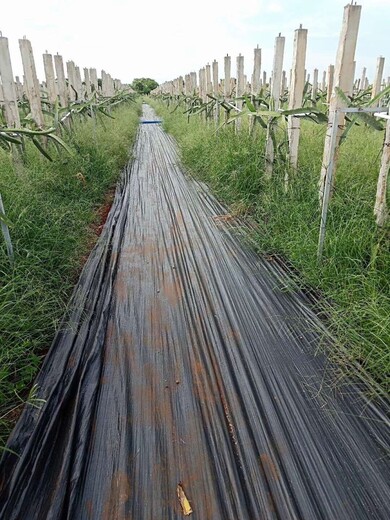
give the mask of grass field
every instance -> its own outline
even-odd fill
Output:
[[[330,208],[323,262],[318,265],[316,256],[320,216],[318,197],[318,184],[326,126],[303,121],[298,171],[286,196],[283,189],[284,164],[277,165],[271,182],[264,178],[264,151],[265,131],[258,127],[254,139],[245,127],[237,136],[232,126],[225,127],[216,133],[214,123],[204,124],[197,115],[188,119],[179,108],[174,111],[158,100],[151,100],[153,105],[164,119],[165,127],[179,142],[183,164],[194,175],[207,183],[219,198],[229,204],[232,212],[248,215],[257,222],[256,242],[260,252],[283,257],[299,274],[300,283],[305,287],[309,287],[319,295],[328,317],[328,325],[337,339],[333,354],[344,367],[356,364],[371,374],[385,393],[390,389],[390,226],[379,232],[376,227],[373,212],[383,138],[383,133],[363,126],[355,127],[341,148],[335,189]]]
[[[25,164],[20,166],[15,174],[10,156],[0,149],[0,186],[15,252],[14,267],[9,264],[2,235],[0,238],[0,446],[4,443],[12,424],[28,394],[28,390],[40,366],[44,354],[49,347],[81,268],[89,251],[97,239],[98,227],[107,212],[109,204],[109,193],[118,178],[120,170],[127,162],[138,123],[140,104],[128,103],[116,108],[113,114],[116,119],[104,118],[104,126],[91,120],[85,121],[75,121],[71,133],[63,137],[75,152],[71,157],[65,152],[60,156],[53,150],[54,161],[50,162],[41,155],[35,147],[27,146]]]

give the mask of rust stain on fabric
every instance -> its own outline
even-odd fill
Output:
[[[182,226],[184,223],[184,219],[183,214],[181,210],[177,211],[175,216],[177,225],[180,226]]]
[[[149,313],[150,319],[152,326],[159,326],[163,321],[163,310],[161,305],[158,301],[153,305],[151,305]]]
[[[238,343],[240,340],[240,334],[238,331],[238,330],[231,328],[232,329],[228,329],[226,333],[228,339],[232,341],[233,342]]]
[[[71,369],[75,367],[76,365],[76,357],[75,355],[71,355],[68,360],[68,365],[67,363],[68,368],[72,368]]]
[[[86,507],[87,515],[89,519],[93,520],[94,516],[94,508],[92,500],[87,500],[86,503]]]
[[[119,271],[117,274],[115,286],[115,293],[118,301],[122,303],[123,302],[125,302],[128,298],[129,294],[128,279],[129,275],[127,272],[123,271]]]
[[[163,293],[167,300],[171,307],[172,306],[176,306],[181,301],[182,297],[182,290],[180,285],[177,279],[175,279],[170,282],[165,283],[163,287]]]
[[[268,507],[269,505],[270,512],[275,513],[276,513],[276,508],[274,499],[271,493],[267,493]]]
[[[194,392],[198,399],[201,404],[205,404],[214,405],[216,401],[214,393],[210,390],[210,386],[205,378],[205,372],[203,364],[198,360],[192,363],[193,384]]]
[[[260,460],[265,473],[267,477],[275,481],[279,480],[280,476],[280,474],[276,464],[275,463],[269,455],[265,453],[264,453],[260,455]]]
[[[130,497],[131,488],[129,479],[126,473],[119,471],[113,475],[109,492],[109,495],[104,505],[102,520],[125,520],[126,516],[125,506]]]

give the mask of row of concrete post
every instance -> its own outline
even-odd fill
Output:
[[[274,69],[269,76],[266,71],[261,72],[261,50],[258,46],[254,51],[254,60],[253,71],[250,83],[244,72],[244,56],[238,55],[236,62],[236,77],[231,77],[231,58],[228,54],[224,59],[224,78],[219,78],[219,65],[216,60],[202,68],[197,72],[192,72],[161,84],[154,90],[152,94],[164,94],[179,95],[183,94],[187,96],[198,95],[203,101],[207,101],[209,95],[222,96],[226,99],[233,99],[245,95],[257,96],[261,91],[263,87],[272,90],[273,79],[280,77],[280,82],[274,87],[274,92],[279,92],[279,96],[290,93],[294,86],[293,78],[299,76],[302,80],[302,92],[306,82],[308,86],[308,93],[313,101],[316,101],[319,91],[326,92],[326,102],[329,103],[333,91],[334,81],[334,64],[329,65],[328,69],[322,73],[320,82],[319,69],[315,68],[312,75],[303,67],[304,73],[299,65],[306,56],[306,44],[299,43],[299,57],[293,56],[293,62],[288,77],[285,70],[280,70],[277,66],[283,63],[284,53],[284,37],[279,35],[275,42]],[[377,60],[375,77],[372,86],[372,98],[376,97],[380,92],[390,85],[390,75],[387,79],[383,77],[385,58],[381,56]],[[351,77],[351,93],[368,89],[370,82],[366,75],[366,67],[364,67],[360,78]],[[308,39],[302,36],[298,37],[301,42]],[[300,30],[307,31],[301,27]]]
[[[40,83],[37,76],[33,51],[30,41],[25,38],[19,40],[19,44],[24,72],[23,84],[18,76],[14,78],[7,37],[0,36],[0,103],[3,107],[7,125],[12,128],[20,128],[20,119],[18,107],[18,102],[24,97],[28,98],[32,117],[38,127],[43,128],[45,123],[42,107],[42,100],[53,106],[58,101],[61,107],[68,107],[73,101],[81,101],[90,99],[94,92],[98,92],[102,97],[112,97],[115,93],[128,87],[128,85],[122,85],[121,81],[113,78],[103,70],[101,74],[101,87],[98,81],[97,71],[93,68],[83,68],[83,79],[80,68],[72,61],[66,62],[66,73],[64,66],[63,58],[58,54],[54,55],[47,53],[43,54],[43,61],[45,76],[45,81]]]
[[[280,107],[280,99],[287,94],[289,110],[302,108],[305,83],[311,81],[305,67],[307,44],[307,29],[300,28],[295,31],[292,64],[288,84],[286,73],[283,68],[285,38],[280,35],[276,38],[272,74],[268,77],[264,70],[261,75],[261,49],[255,48],[253,72],[250,84],[244,74],[244,59],[241,55],[237,57],[236,70],[236,79],[231,77],[231,56],[224,57],[224,79],[218,80],[218,62],[213,61],[213,80],[210,79],[209,65],[199,70],[198,85],[195,72],[179,78],[161,85],[155,90],[156,94],[165,93],[176,95],[183,94],[195,94],[206,102],[208,95],[221,96],[234,101],[237,111],[242,109],[242,98],[244,94],[257,96],[264,85],[270,93],[271,107],[276,112]],[[356,65],[355,54],[361,11],[361,6],[351,3],[344,8],[341,32],[335,65],[329,65],[328,70],[323,72],[320,83],[318,69],[314,70],[309,95],[314,102],[317,98],[318,90],[326,91],[326,101],[329,107],[329,116],[319,186],[320,201],[325,213],[334,181],[340,140],[345,124],[345,111],[348,101],[337,94],[338,88],[348,96],[362,90],[366,90],[370,84],[364,67],[361,77],[355,80]],[[390,121],[388,118],[380,172],[377,188],[376,202],[374,211],[378,224],[382,225],[387,220],[388,212],[386,203],[387,181],[390,162]],[[285,174],[285,188],[288,188],[289,174],[297,168],[300,130],[300,118],[290,114],[287,126],[289,147],[288,154],[289,167]],[[383,77],[385,58],[381,56],[377,60],[374,80],[372,84],[371,100],[375,99],[385,87],[390,86],[390,76],[384,81]],[[273,122],[268,123],[265,156],[265,173],[268,177],[272,175],[274,156],[273,141],[271,137]],[[376,101],[371,104],[378,108],[382,102]],[[388,114],[379,116],[389,118]],[[321,225],[325,227],[324,217]]]

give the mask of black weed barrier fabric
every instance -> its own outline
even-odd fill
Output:
[[[304,295],[298,292],[279,267],[258,257],[238,238],[239,228],[201,186],[186,178],[180,169],[174,143],[158,125],[149,124],[140,126],[134,160],[125,172],[102,236],[84,268],[61,331],[57,335],[38,378],[38,397],[46,402],[39,408],[27,405],[9,441],[1,463],[1,495],[0,516],[2,520],[175,520],[188,516],[200,520],[329,519],[333,520],[390,519],[389,434],[385,403],[373,403],[366,399],[357,382],[333,387],[333,368],[319,350],[325,333]],[[155,118],[149,107],[144,107],[145,120]]]

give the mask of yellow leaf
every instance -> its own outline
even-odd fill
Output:
[[[191,507],[190,503],[186,496],[183,488],[180,482],[177,487],[177,493],[180,503],[184,516],[189,516],[193,511]]]

